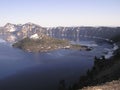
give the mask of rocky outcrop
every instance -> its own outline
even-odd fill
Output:
[[[113,81],[105,83],[105,84],[100,85],[96,86],[86,87],[82,89],[77,89],[80,90],[120,90],[120,80],[113,80]]]
[[[111,38],[115,36],[120,35],[120,27],[58,27],[54,28],[47,28],[47,33],[46,31],[47,35],[53,36],[51,37],[65,38],[77,40],[78,39],[81,37],[90,38],[100,39],[107,40],[107,41],[111,40]]]
[[[101,40],[111,41],[111,37],[112,38],[115,36],[119,36],[120,32],[120,27],[49,27],[51,28],[42,27],[39,25],[37,25],[32,23],[28,23],[21,25],[23,24],[17,24],[19,25],[7,23],[5,26],[1,27],[0,28],[0,37],[1,35],[3,39],[9,42],[15,42],[23,39],[24,38],[32,36],[30,35],[38,34],[38,36],[41,32],[42,33],[51,37],[59,38],[63,38],[76,41],[80,39],[81,37],[88,38],[103,39]]]
[[[45,30],[46,29],[38,25],[31,23],[27,23],[22,25],[20,24],[18,25],[7,23],[5,26],[0,28],[0,34],[5,41],[6,39],[6,41],[14,43],[15,42],[23,39],[24,38],[32,36],[30,35],[38,34],[38,35],[42,33],[44,33]]]
[[[94,64],[93,68],[90,70],[88,70],[85,76],[81,76],[78,84],[72,89],[70,90],[100,90],[98,89],[103,90],[119,90],[119,86],[120,82],[119,80],[120,76],[120,71],[119,73],[120,67],[120,49],[118,49],[114,52],[114,56],[113,57],[109,59],[105,59],[104,57],[100,58],[95,57]],[[109,83],[105,84],[107,83],[105,82],[111,82]],[[112,80],[116,80],[115,82]],[[80,89],[77,88],[82,88]]]
[[[88,47],[86,46],[77,45],[69,44],[71,43],[67,40],[63,40],[49,37],[49,36],[43,34],[43,36],[41,33],[41,36],[37,36],[37,38],[32,36],[32,38],[30,38],[28,37],[21,40],[13,44],[13,47],[19,48],[25,51],[32,52],[47,52],[52,50],[61,49],[67,49],[82,50],[88,50]],[[33,35],[36,36],[36,35],[37,34]]]

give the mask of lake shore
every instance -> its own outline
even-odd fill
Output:
[[[85,50],[89,51],[93,48],[89,48],[91,47],[75,44],[70,44],[68,40],[63,40],[51,38],[46,38],[39,40],[40,39],[36,40],[28,38],[26,38],[13,44],[12,46],[16,48],[19,48],[25,51],[30,52],[38,53],[41,52],[46,52],[55,50],[60,49],[66,49],[81,50]]]

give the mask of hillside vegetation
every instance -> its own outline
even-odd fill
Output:
[[[41,39],[31,39],[27,37],[28,38],[24,38],[24,39],[13,44],[13,47],[16,47],[22,49],[26,51],[33,52],[43,52],[53,50],[60,48],[61,48],[65,47],[69,45],[69,42],[66,40],[62,40],[49,37],[45,37]]]
[[[82,50],[92,50],[88,48],[90,47],[78,45],[69,44],[71,43],[67,40],[63,40],[49,37],[49,36],[44,35],[44,37],[37,39],[32,39],[27,37],[27,38],[22,39],[22,40],[17,42],[13,44],[13,47],[19,48],[26,51],[31,52],[47,52],[53,50],[60,49],[64,48],[62,49],[67,49]]]
[[[105,59],[105,58],[103,55],[101,58],[97,58],[95,55],[94,61],[94,65],[90,71],[89,69],[86,73],[86,75],[81,76],[79,80],[80,81],[72,85],[67,88],[66,87],[62,82],[62,87],[60,88],[63,88],[58,90],[120,90],[120,39],[119,38],[120,36],[117,36],[115,37],[112,39],[114,43],[116,43],[119,47],[114,53],[114,56],[109,59]]]
[[[78,89],[81,90],[120,90],[120,38],[119,40],[120,36],[117,36],[111,39],[119,46],[119,50],[118,48],[114,53],[114,56],[111,58],[107,60],[103,59],[102,60],[95,58],[94,64],[94,68],[93,66],[92,70],[88,70],[87,74],[88,75],[81,77],[79,85],[79,87],[82,87],[80,88],[84,87],[83,89]],[[85,87],[86,85],[88,87]],[[116,81],[113,81],[114,80]]]

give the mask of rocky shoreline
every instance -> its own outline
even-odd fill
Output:
[[[104,85],[103,83],[110,82],[113,80],[117,80],[120,79],[120,72],[119,74],[120,66],[120,48],[119,48],[115,51],[114,52],[114,56],[110,57],[112,58],[106,59],[104,57],[101,59],[95,57],[94,62],[94,67],[90,70],[88,70],[86,76],[82,76],[80,79],[79,84],[79,88],[82,88],[86,86],[94,86],[103,84]],[[89,87],[88,90],[90,89]],[[82,90],[84,90],[83,88]]]
[[[120,67],[120,42],[118,42],[116,43],[119,48],[116,49],[113,54],[114,54],[111,58],[107,59],[106,60],[105,56],[103,56],[99,58],[95,56],[94,61],[94,65],[90,71],[89,69],[86,73],[86,75],[82,76],[80,76],[79,82],[76,83],[68,87],[67,88],[65,84],[64,86],[65,81],[62,83],[60,83],[60,87],[61,85],[60,89],[57,90],[99,90],[97,89],[104,90],[120,90],[116,88],[119,88],[120,78],[120,71],[119,73]],[[116,80],[115,82],[118,82],[117,86],[115,87],[116,84],[114,82],[114,80]],[[110,88],[109,85],[106,84],[106,82],[110,84],[111,86]]]

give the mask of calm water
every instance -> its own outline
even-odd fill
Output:
[[[57,90],[59,82],[59,81],[64,79],[65,80],[67,85],[73,84],[74,82],[78,82],[80,75],[84,75],[88,69],[91,69],[93,65],[93,59],[95,55],[97,56],[101,56],[105,50],[113,48],[111,47],[113,46],[106,42],[97,42],[93,40],[88,40],[90,41],[85,40],[84,41],[76,42],[71,41],[73,42],[71,43],[79,43],[85,45],[87,45],[93,47],[93,50],[91,51],[86,51],[72,50],[62,49],[49,52],[45,53],[28,53],[23,51],[19,49],[13,48],[9,45],[7,43],[3,42],[0,43],[0,89],[9,90]]]

